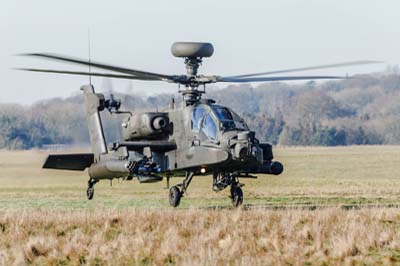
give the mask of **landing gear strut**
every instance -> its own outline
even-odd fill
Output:
[[[99,181],[92,178],[90,178],[88,182],[88,187],[86,192],[88,200],[91,200],[93,198],[94,194],[94,185]]]
[[[182,183],[177,185],[170,188],[169,193],[169,202],[172,207],[176,207],[179,206],[181,198],[182,198],[191,182],[194,175],[194,173],[192,172],[187,171],[185,177],[185,178]],[[178,188],[181,187],[181,190]]]
[[[243,201],[243,192],[241,188],[245,184],[240,183],[238,179],[238,175],[234,173],[220,172],[214,172],[213,177],[213,190],[217,192],[223,190],[229,186],[230,186],[230,196],[232,203],[233,207],[238,207],[242,205]]]
[[[243,192],[241,188],[241,184],[238,182],[236,181],[231,184],[230,192],[231,194],[231,199],[233,207],[237,208],[238,207],[242,205],[243,201]]]

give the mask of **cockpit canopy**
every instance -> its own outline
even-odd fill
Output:
[[[198,105],[193,110],[191,123],[192,125],[192,130],[195,132],[203,132],[210,140],[215,141],[217,137],[218,131],[247,131],[248,129],[247,125],[241,117],[227,107],[216,105]]]

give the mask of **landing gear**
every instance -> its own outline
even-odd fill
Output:
[[[245,184],[240,183],[238,179],[238,175],[234,174],[235,173],[219,172],[214,172],[213,177],[213,190],[217,192],[223,190],[229,186],[230,186],[230,196],[232,203],[233,207],[238,207],[242,205],[243,201],[243,192],[241,188]]]
[[[89,200],[93,199],[94,193],[94,185],[99,181],[94,179],[90,178],[92,179],[89,179],[88,183],[88,187],[86,192],[88,200]]]
[[[227,187],[232,183],[233,176],[229,173],[221,172],[214,172],[213,175],[213,182],[212,189],[216,192],[224,190]]]
[[[176,207],[180,204],[181,196],[182,198],[182,193],[177,186],[174,186],[170,188],[169,193],[169,202],[172,207]]]
[[[171,176],[169,175],[167,175],[166,178],[166,188],[164,189],[170,189],[170,180]]]
[[[186,172],[185,178],[182,183],[177,185],[170,188],[169,193],[169,200],[170,206],[175,207],[179,206],[180,202],[181,199],[186,192],[193,178],[194,174],[193,172],[188,172],[190,171]],[[181,190],[178,188],[181,187]]]
[[[243,201],[243,192],[239,183],[234,182],[231,186],[230,192],[231,194],[231,199],[233,207],[237,208],[238,207],[242,205]]]

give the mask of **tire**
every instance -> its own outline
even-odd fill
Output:
[[[179,206],[182,195],[182,194],[178,187],[176,186],[174,186],[170,188],[169,193],[169,200],[170,206],[175,207]]]
[[[233,208],[234,207],[236,208],[242,205],[243,201],[243,192],[241,188],[237,186],[233,186],[231,189],[231,196]]]
[[[94,186],[89,186],[87,189],[87,196],[88,200],[92,200],[94,195]]]

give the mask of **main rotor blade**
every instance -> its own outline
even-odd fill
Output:
[[[317,80],[324,79],[322,80],[329,79],[348,79],[348,77],[338,76],[279,76],[277,77],[252,77],[246,78],[224,77],[218,77],[216,82],[224,82],[241,83],[256,82],[277,81],[281,81],[300,80],[314,80],[319,79]]]
[[[279,70],[266,72],[262,72],[249,74],[239,75],[233,76],[229,76],[226,78],[240,78],[258,76],[264,75],[268,75],[282,73],[296,72],[310,70],[314,70],[331,68],[342,67],[361,65],[371,64],[384,63],[381,61],[362,60],[360,61],[355,61],[338,63],[332,64],[313,66],[300,68],[296,68],[283,70]]]
[[[42,69],[22,68],[14,68],[17,70],[35,72],[54,73],[59,74],[80,75],[91,76],[106,77],[110,78],[127,79],[139,80],[156,81],[160,81],[156,79],[155,79],[136,77],[137,76],[124,75],[110,74],[106,73],[86,72],[72,71],[56,70]]]
[[[72,63],[81,65],[90,66],[102,69],[118,72],[135,76],[144,80],[158,80],[165,81],[172,80],[172,76],[155,73],[144,71],[120,67],[91,61],[90,63],[84,60],[76,58],[68,57],[60,55],[53,54],[39,53],[33,53],[29,54],[21,54],[24,56],[42,57],[43,58],[55,60]]]

